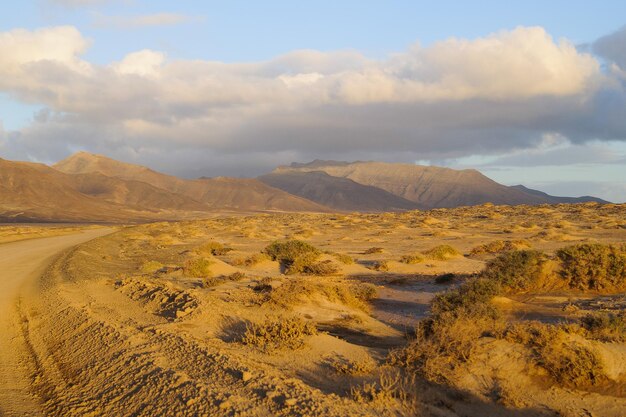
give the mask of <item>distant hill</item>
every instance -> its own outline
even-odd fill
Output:
[[[301,172],[297,171],[283,171],[277,170],[272,173],[259,177],[259,180],[271,186],[338,210],[347,211],[359,211],[368,212],[410,210],[419,207],[415,203],[376,187],[360,184],[347,178],[333,177],[324,172],[318,171]]]
[[[598,198],[590,196],[572,197],[567,197],[553,196],[541,191],[528,188],[522,185],[516,185],[510,187],[536,196],[544,198],[550,202],[554,204],[567,203],[576,203],[595,202],[603,204],[609,203],[608,201]]]
[[[348,179],[360,184],[381,189],[415,203],[421,209],[444,208],[477,205],[487,203],[510,205],[526,204],[531,205],[560,202],[565,202],[562,197],[553,197],[541,192],[502,185],[490,179],[475,169],[457,170],[447,168],[394,163],[372,162],[344,162],[316,160],[305,164],[295,163],[287,167],[280,167],[273,171],[271,175],[291,175],[295,173],[324,172],[333,177]],[[603,201],[599,199],[581,198],[573,201]]]
[[[92,154],[85,152],[79,152],[57,163],[53,167],[61,172],[72,174],[98,173],[108,177],[147,183],[156,188],[168,191],[206,205],[213,210],[224,209],[245,210],[308,211],[315,212],[328,211],[328,208],[278,189],[269,186],[255,179],[244,179],[223,177],[188,180],[160,173],[143,166],[120,162],[104,156]]]

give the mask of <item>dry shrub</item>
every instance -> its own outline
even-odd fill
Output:
[[[246,274],[238,271],[226,276],[222,276],[216,277],[210,276],[203,278],[202,282],[204,287],[207,288],[213,287],[223,283],[243,280],[246,276]]]
[[[476,247],[471,250],[470,253],[471,256],[478,256],[486,254],[495,254],[512,251],[530,248],[530,243],[524,240],[516,240],[510,241],[496,240]]]
[[[332,256],[333,256],[340,262],[345,265],[350,265],[354,264],[355,260],[350,256],[345,254],[337,253],[333,253]]]
[[[255,323],[248,325],[242,340],[243,344],[254,346],[265,352],[271,352],[275,350],[286,349],[296,350],[303,347],[307,336],[315,335],[317,331],[316,327],[311,323],[305,321],[298,317],[277,317],[267,319],[263,322],[258,324]]]
[[[232,248],[224,246],[223,244],[216,241],[209,241],[196,249],[196,253],[216,256],[224,255],[229,252],[233,250]]]
[[[444,261],[461,255],[461,253],[450,245],[439,245],[435,247],[423,252],[426,257],[433,260],[437,260]]]
[[[505,338],[510,341],[523,344],[532,350],[536,364],[546,369],[552,378],[561,385],[574,388],[595,385],[606,379],[604,365],[600,356],[594,349],[580,341],[572,332],[576,333],[579,329],[574,327],[550,325],[537,322],[530,322],[516,324],[510,327],[505,334]]]
[[[357,360],[351,360],[341,356],[330,359],[328,362],[329,366],[337,373],[351,375],[361,375],[370,374],[376,367],[376,363],[369,357]]]
[[[391,409],[401,409],[401,415],[417,415],[419,407],[419,400],[417,397],[417,390],[414,376],[404,374],[399,370],[391,368],[384,368],[375,381],[362,383],[351,388],[351,394],[354,401],[389,411]]]
[[[386,272],[390,270],[388,261],[384,260],[380,260],[382,261],[376,261],[371,265],[367,268],[377,271],[382,272]]]
[[[435,278],[435,283],[438,284],[449,284],[453,282],[454,282],[455,278],[456,277],[454,273],[446,273],[441,275],[440,275]]]
[[[207,258],[201,257],[187,260],[183,268],[184,274],[191,277],[200,278],[204,278],[209,277],[212,275],[210,267],[214,262]]]
[[[626,254],[618,246],[598,244],[581,244],[567,247],[559,250],[556,255],[561,262],[561,275],[568,283],[570,287],[584,290],[621,289],[626,283]]]
[[[286,274],[293,274],[305,272],[315,264],[321,254],[319,250],[313,246],[303,241],[293,239],[281,242],[276,241],[266,247],[262,252],[269,256],[272,260],[279,261],[286,270]]]
[[[485,278],[497,282],[505,291],[523,291],[535,289],[546,280],[549,273],[548,257],[540,251],[532,250],[521,250],[503,253],[487,263],[487,267],[481,275]]]
[[[261,253],[256,253],[258,254],[253,254],[245,258],[237,258],[231,263],[236,266],[243,266],[250,267],[258,264],[265,261],[270,260],[270,258],[267,254]]]
[[[367,249],[362,253],[364,254],[379,254],[384,252],[384,249],[381,247],[372,247],[368,249]]]
[[[147,273],[153,273],[163,268],[164,266],[163,264],[157,261],[147,261],[142,265],[141,270],[142,272]]]
[[[333,262],[329,260],[325,260],[323,261],[314,263],[303,267],[302,272],[313,275],[322,276],[327,276],[337,274],[340,270],[339,266]]]
[[[622,342],[626,341],[626,312],[623,311],[619,313],[609,313],[597,312],[588,314],[581,318],[580,321],[581,326],[588,332],[587,336],[592,339],[599,340],[603,342]]]
[[[411,254],[409,255],[405,255],[400,258],[399,262],[407,264],[418,264],[424,262],[425,258],[420,254]]]

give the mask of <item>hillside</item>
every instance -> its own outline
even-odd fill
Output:
[[[329,209],[313,202],[271,187],[255,179],[224,178],[224,177],[188,180],[160,173],[142,166],[117,161],[100,155],[96,155],[84,152],[79,152],[59,162],[53,166],[57,170],[70,174],[77,174],[98,173],[109,177],[146,183],[163,190],[190,198],[213,209],[257,210],[296,211],[310,211],[314,212],[327,211]]]
[[[288,167],[280,167],[272,173],[284,175],[288,173],[301,172],[322,171],[334,177],[345,178],[361,184],[376,187],[415,203],[420,209],[443,208],[477,205],[489,202],[498,205],[539,204],[560,202],[542,192],[529,192],[528,190],[505,186],[490,179],[476,170],[456,170],[448,168],[407,164],[375,162],[356,162],[352,163],[317,160],[307,164],[293,164]],[[585,199],[577,199],[576,202],[589,201]]]
[[[324,172],[318,171],[303,172],[293,171],[276,172],[259,177],[261,181],[269,185],[337,210],[370,212],[408,210],[417,209],[417,204],[392,194],[379,188],[360,184],[347,178],[334,177]]]

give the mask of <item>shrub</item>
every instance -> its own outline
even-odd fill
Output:
[[[247,277],[245,273],[238,271],[227,276],[226,279],[230,281],[240,281],[246,278]]]
[[[143,264],[141,268],[142,272],[147,273],[153,273],[163,268],[164,266],[163,264],[157,261],[148,261]]]
[[[365,359],[357,360],[350,360],[344,357],[340,357],[334,358],[328,361],[328,363],[333,370],[337,373],[341,374],[356,375],[363,375],[368,374],[372,372],[376,366],[376,363],[369,357]]]
[[[507,241],[497,240],[476,247],[471,250],[470,253],[471,256],[477,256],[485,254],[494,254],[511,251],[523,249],[530,248],[530,244],[524,240],[519,240]]]
[[[210,267],[214,262],[207,258],[194,258],[186,261],[183,268],[184,272],[187,276],[198,278],[207,277],[211,276],[211,272]]]
[[[346,254],[334,253],[333,256],[340,262],[346,265],[351,265],[355,263],[354,258]]]
[[[256,265],[271,258],[265,253],[258,253],[249,256],[245,258],[238,258],[233,261],[233,265],[238,266],[246,266],[248,267]]]
[[[329,260],[324,260],[326,261],[317,262],[309,265],[305,265],[302,272],[308,274],[322,276],[326,276],[330,275],[337,274],[340,270],[339,266],[333,262]]]
[[[297,240],[289,240],[281,242],[276,241],[266,247],[262,252],[266,254],[273,260],[279,261],[282,266],[286,268],[286,273],[291,274],[304,272],[315,263],[321,254],[319,250],[313,246],[305,242]]]
[[[362,253],[367,254],[377,254],[385,252],[383,251],[385,250],[381,247],[372,247],[368,249],[367,249]]]
[[[587,314],[579,320],[581,325],[588,332],[590,338],[606,342],[622,342],[626,341],[626,312],[621,312],[620,314],[610,313],[604,313],[599,312]]]
[[[203,253],[210,254],[215,256],[224,255],[234,249],[227,247],[220,243],[215,241],[209,241],[197,249],[197,252],[201,254]]]
[[[544,274],[544,266],[548,258],[541,252],[533,250],[519,250],[505,253],[488,262],[485,270],[482,274],[482,277],[497,282],[503,289],[513,291],[533,289],[537,286]]]
[[[488,304],[492,298],[500,293],[500,287],[498,283],[493,281],[482,278],[477,278],[469,281],[458,288],[438,295],[433,300],[431,306],[431,312],[436,317],[448,312],[452,313],[458,316],[463,315],[486,315],[494,317],[498,314],[496,309]]]
[[[558,250],[556,255],[561,262],[561,275],[568,283],[570,287],[585,290],[589,289],[596,290],[615,288],[622,288],[626,282],[626,256],[617,246],[597,244],[581,244],[568,247]]]
[[[401,257],[399,261],[402,263],[409,264],[417,264],[421,263],[426,259],[420,254],[413,254],[409,255],[405,255]]]
[[[426,256],[426,257],[430,259],[443,261],[462,255],[456,249],[449,245],[440,245],[422,253]]]
[[[380,261],[375,261],[369,268],[376,271],[385,272],[389,271],[389,266],[388,261],[382,260]]]
[[[248,325],[242,340],[244,344],[254,346],[266,352],[269,352],[280,349],[298,349],[304,346],[305,338],[311,335],[315,335],[317,332],[316,326],[297,317],[283,318],[285,317],[269,318],[260,324],[252,324]]]

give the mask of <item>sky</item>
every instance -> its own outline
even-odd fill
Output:
[[[4,5],[0,18],[0,158],[52,163],[82,149],[182,176],[255,176],[272,170],[274,166],[317,159],[387,161],[477,169],[491,178],[508,185],[521,184],[557,195],[591,195],[626,203],[626,4],[622,1],[501,1],[272,1],[56,0],[33,0]]]

